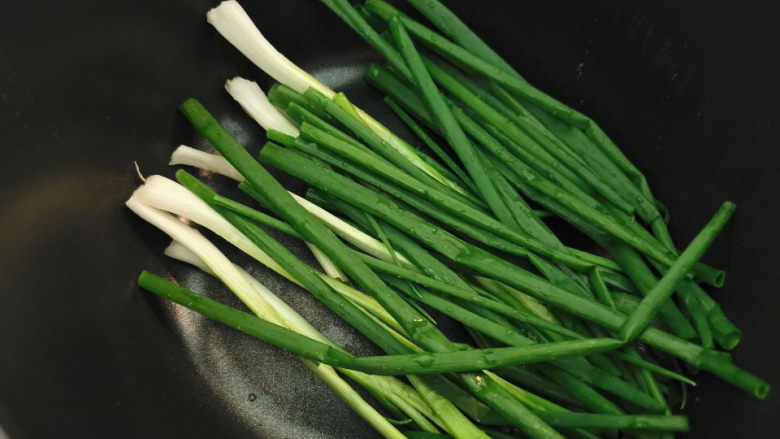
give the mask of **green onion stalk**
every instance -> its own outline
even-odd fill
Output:
[[[628,341],[633,339],[645,329],[655,314],[671,295],[675,287],[690,270],[714,240],[735,210],[735,204],[726,201],[721,207],[710,222],[704,227],[656,285],[642,300],[635,311],[630,315],[621,328],[620,333],[622,338]]]
[[[476,293],[469,287],[460,287],[428,277],[417,272],[394,265],[364,254],[359,254],[366,263],[374,269],[387,275],[406,279],[423,286],[432,287],[442,293],[498,312],[520,322],[529,323],[575,339],[582,338],[578,334],[561,326],[554,324],[542,319],[507,306],[500,302],[492,300]],[[242,214],[259,222],[296,237],[301,237],[287,225],[267,215],[232,201],[228,203],[224,202],[224,198],[215,194],[215,201],[229,207]],[[656,367],[655,369],[667,374],[672,373],[662,368]],[[428,268],[433,264],[427,263]]]
[[[531,346],[472,350],[455,352],[388,355],[373,357],[355,357],[338,348],[290,330],[253,315],[214,301],[148,272],[143,272],[139,278],[139,284],[144,288],[162,297],[198,312],[209,318],[305,358],[337,367],[378,375],[415,375],[473,371],[515,364],[526,364],[549,361],[553,359],[609,350],[621,345],[620,341],[612,339],[598,339],[580,340]]]
[[[312,140],[320,140],[320,143],[323,143],[323,136],[330,139],[335,142],[342,142],[341,149],[346,149],[343,154],[345,156],[354,160],[362,156],[365,164],[371,160],[370,154],[364,153],[356,142],[352,141],[345,135],[338,135],[339,139],[334,138],[337,133],[332,126],[327,133],[316,128],[309,126],[307,126],[305,121],[302,126],[304,136],[308,137]],[[283,143],[287,144],[294,147],[298,146],[301,147],[304,145],[299,145],[291,139],[283,140],[281,135],[275,136],[273,132],[269,132],[269,138],[279,139]],[[393,170],[392,166],[388,164],[383,168]],[[396,177],[403,180],[404,174],[400,172],[400,177]],[[377,169],[377,165],[375,164],[373,169]],[[385,173],[392,176],[392,173],[387,172]],[[423,188],[422,193],[427,193]],[[338,118],[343,121],[343,117]],[[382,165],[381,160],[378,164]],[[328,137],[332,134],[334,137]],[[337,147],[334,147],[338,150],[341,150]],[[315,96],[312,100],[316,100]],[[324,124],[320,121],[320,125]],[[379,170],[383,169],[379,166]],[[288,108],[288,114],[289,112],[290,108]]]
[[[300,93],[311,87],[329,98],[334,96],[335,92],[304,71],[275,49],[271,43],[265,38],[242,7],[235,1],[225,1],[207,13],[207,21],[228,41],[262,70],[266,72],[277,81]],[[405,157],[418,166],[435,179],[464,194],[469,192],[456,183],[446,179],[432,167],[419,158],[413,148],[381,124],[360,109],[356,109],[361,118],[370,126],[372,130]]]
[[[391,6],[379,0],[380,1],[369,1],[366,8],[379,14],[388,22],[393,20],[400,21],[417,37],[428,43],[445,47],[448,52],[458,52],[457,61],[461,62],[463,57],[468,57],[459,46],[447,42],[446,38],[435,35],[433,31],[401,14]],[[613,222],[608,217],[602,216],[595,211],[587,212],[591,219],[595,218],[612,233],[656,259],[668,266],[672,263],[673,255],[668,247],[657,241],[651,235],[645,236],[651,240],[643,244],[640,239]],[[705,280],[717,286],[722,284],[723,272],[701,264],[697,264],[695,272]],[[394,60],[398,58],[392,53],[392,48],[385,47],[380,50],[372,39],[368,38],[366,34],[360,33],[381,52],[401,74],[406,71],[398,68]],[[481,104],[480,108],[491,113],[494,119],[498,117],[492,107]],[[478,97],[470,96],[467,102],[472,103],[480,101]],[[652,218],[659,218],[658,212],[654,210],[648,215]],[[642,213],[642,206],[650,206],[655,209],[651,202],[640,205],[638,209]],[[628,196],[630,200],[641,201],[642,197]],[[432,64],[428,62],[428,67],[433,75]],[[491,66],[480,65],[489,70]],[[408,79],[409,74],[403,75]],[[354,28],[354,24],[347,22]],[[564,169],[559,167],[558,171]],[[477,64],[480,60],[476,59]],[[473,68],[474,66],[466,64]]]
[[[194,200],[186,198],[188,193],[191,198],[195,195],[184,189],[184,194],[169,192],[175,195],[169,198],[179,201],[179,206],[187,206],[187,208],[194,208],[189,213],[193,217],[198,219],[199,223],[215,231],[229,241],[265,264],[271,266],[261,257],[257,257],[257,251],[263,251],[258,249],[254,251],[246,246],[242,241],[244,235],[236,229],[231,230],[232,225],[229,223],[219,225],[217,219],[224,221],[222,217],[215,212],[208,208],[204,209],[198,208],[198,201],[197,196]],[[443,419],[439,425],[443,425],[446,428],[451,425],[456,425],[459,427],[454,431],[474,432],[475,427],[459,412],[449,408],[447,400],[437,402],[437,405],[443,409],[436,412],[441,417],[447,416],[449,419]],[[400,343],[395,346],[396,351],[410,352],[410,350],[419,349],[414,346],[404,342],[405,338],[400,336],[397,342],[394,342],[392,338],[382,337],[379,342],[392,343]],[[352,320],[350,317],[354,317],[356,326],[367,323],[361,321],[364,316],[362,310],[356,310],[358,314],[353,315],[342,313]],[[351,303],[343,303],[337,307],[342,308],[347,311],[355,309]],[[227,276],[223,278],[231,285],[231,280],[238,278],[235,276]],[[435,380],[435,376],[431,378],[433,385],[443,380]],[[183,224],[177,220],[172,220],[175,225],[183,226]],[[334,281],[328,284],[335,287],[339,283]],[[379,328],[386,330],[389,328],[380,324]],[[340,300],[340,297],[334,297],[330,300]],[[209,218],[208,212],[210,212],[214,218]],[[153,207],[146,210],[157,211]],[[384,387],[373,385],[381,390]],[[244,291],[245,289],[236,289],[236,291]],[[150,182],[151,178],[147,180],[147,186]],[[425,390],[429,393],[434,392],[431,390]],[[355,292],[355,294],[361,295],[363,293]],[[152,197],[145,197],[146,201]],[[274,255],[275,258],[279,258],[279,255]],[[371,393],[377,394],[378,390]],[[345,290],[339,290],[342,294]],[[431,419],[438,419],[435,416]],[[177,212],[182,212],[182,210],[177,210]],[[365,306],[365,302],[360,305]],[[265,258],[271,258],[266,255]],[[355,303],[361,303],[356,300]],[[263,309],[262,307],[258,308],[254,309]],[[204,256],[201,253],[200,257]],[[176,239],[178,237],[172,236]]]
[[[541,190],[550,197],[535,197],[538,202],[547,203],[561,200],[559,190],[548,184],[543,184],[543,178],[535,174],[533,170],[505,149],[502,144],[459,108],[453,107],[454,113],[468,133],[478,140],[480,145],[502,161],[498,165],[515,184],[519,184],[527,191]],[[600,238],[596,233],[594,239],[605,245],[642,291],[647,292],[656,282],[652,272],[638,255],[628,246],[607,237]],[[370,67],[367,73],[367,78],[385,92],[392,94],[424,121],[430,121],[430,116],[424,112],[420,102],[409,89],[385,70],[375,65]],[[692,327],[672,304],[668,302],[662,309],[662,314],[674,333],[684,338],[690,338],[695,334]],[[531,190],[524,182],[530,182],[534,185]]]
[[[396,319],[413,340],[424,348],[436,352],[444,352],[458,349],[457,345],[453,344],[413,307],[384,283],[373,271],[361,261],[325,226],[298,204],[276,180],[235,141],[203,107],[199,102],[189,99],[180,108],[193,124],[247,180],[264,198],[269,206],[310,242],[319,248],[345,271],[347,275],[377,299]],[[491,381],[480,374],[461,374],[464,383],[470,391],[479,398],[484,400],[494,409],[528,431],[540,437],[560,437],[557,433],[500,390],[483,383]],[[384,348],[392,353],[404,345],[386,343]]]
[[[269,131],[269,137],[276,138],[278,135],[278,133],[274,133],[273,131]],[[355,154],[359,154],[363,151],[357,150],[353,150],[355,151],[351,151],[351,153]],[[318,123],[322,126],[323,121],[321,121]],[[288,144],[289,142],[289,138],[287,142]],[[331,127],[331,132],[333,132],[332,129]],[[332,134],[336,134],[335,132]],[[280,139],[282,138],[280,137],[279,137]],[[346,140],[348,139],[343,139]]]
[[[445,231],[426,222],[414,214],[403,209],[390,200],[350,180],[343,177],[299,154],[268,143],[259,156],[264,162],[272,165],[362,209],[398,228],[453,262],[469,268],[486,276],[512,285],[545,302],[613,331],[617,331],[625,320],[625,315],[591,300],[563,290],[480,248],[467,243]],[[652,328],[648,328],[639,336],[642,341],[704,369],[710,370],[735,385],[761,397],[766,396],[768,385],[756,377],[735,367],[724,367],[713,357],[705,355],[702,348]]]
[[[172,238],[181,242],[195,242],[191,249],[197,253],[199,258],[208,264],[209,269],[223,279],[231,290],[254,312],[268,319],[279,321],[280,317],[268,304],[249,280],[241,274],[229,260],[201,235],[171,215],[146,205],[137,199],[132,197],[127,201],[127,206],[141,217],[170,234]],[[329,366],[321,365],[305,360],[304,363],[339,395],[342,399],[386,438],[400,439],[404,436],[345,382]]]
[[[654,401],[650,400],[631,386],[614,377],[599,370],[579,360],[576,364],[565,363],[556,365],[577,378],[640,405],[647,405],[652,409],[659,409]],[[465,289],[473,288],[467,284],[456,274],[404,234],[389,225],[384,225],[385,231],[395,246],[400,248],[409,258],[421,267],[424,267],[429,275]],[[509,344],[526,345],[534,342],[516,332],[508,333],[511,326],[503,326],[497,325],[452,303],[445,303],[440,306],[440,311],[453,317],[468,327],[473,327],[481,331],[485,331]],[[336,200],[340,209],[357,222],[361,223],[361,216],[355,208]],[[584,395],[586,404],[594,401],[593,391],[588,391],[590,396]],[[570,379],[567,384],[576,385]],[[577,385],[580,389],[585,383]]]

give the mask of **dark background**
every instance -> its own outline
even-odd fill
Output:
[[[239,73],[269,87],[270,81],[205,23],[205,13],[216,1],[157,0],[48,2],[5,0],[0,21],[0,115],[3,146],[0,227],[0,422],[12,438],[84,437],[212,437],[325,438],[374,437],[369,429],[293,358],[154,300],[133,285],[141,268],[175,275],[179,280],[232,304],[236,302],[216,283],[160,255],[168,240],[133,216],[121,205],[138,183],[131,164],[137,159],[144,173],[173,175],[166,165],[171,150],[182,142],[205,148],[175,109],[187,97],[196,96],[253,151],[264,141],[260,131],[221,88],[225,79]],[[657,195],[672,211],[671,232],[683,245],[726,198],[737,203],[739,211],[705,259],[729,270],[727,286],[712,293],[746,334],[735,352],[736,363],[777,385],[780,377],[778,311],[779,181],[776,174],[780,159],[780,61],[778,55],[780,7],[776,1],[635,1],[551,0],[540,2],[450,0],[448,4],[534,84],[593,116],[647,175]],[[359,79],[362,67],[376,56],[358,37],[315,0],[243,0],[246,9],[270,41],[295,62],[333,87],[344,89],[360,105],[393,127],[399,126],[372,90]],[[691,438],[769,437],[780,412],[776,392],[762,402],[702,373],[686,411],[692,418]],[[358,352],[371,351],[364,340],[344,327],[304,294],[259,268],[253,271],[328,334]]]

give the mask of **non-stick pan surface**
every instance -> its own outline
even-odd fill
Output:
[[[180,142],[207,148],[177,111],[177,105],[190,96],[198,97],[253,152],[265,141],[261,131],[222,90],[224,79],[241,74],[269,87],[272,82],[227,43],[205,21],[205,11],[217,2],[200,0],[66,1],[8,0],[0,12],[0,109],[2,153],[0,224],[0,424],[12,438],[207,438],[330,439],[378,437],[293,357],[155,299],[134,285],[141,268],[174,275],[181,283],[223,301],[238,305],[219,284],[162,256],[164,236],[129,213],[122,204],[138,183],[131,163],[137,159],[143,173],[173,175],[166,158]],[[487,1],[451,1],[449,5],[535,84],[596,118],[648,176],[656,194],[672,211],[671,230],[679,243],[686,243],[725,198],[737,203],[739,211],[705,259],[729,270],[726,287],[712,292],[745,335],[734,356],[739,364],[778,385],[780,202],[780,146],[780,59],[778,55],[780,7],[773,1]],[[358,104],[394,128],[404,132],[360,74],[375,53],[316,0],[243,0],[244,6],[269,39],[290,58],[334,88],[345,90]],[[700,374],[685,411],[693,417],[690,438],[772,437],[780,410],[776,393],[762,403],[706,374]],[[330,336],[359,353],[375,352],[363,338],[348,329],[308,295],[258,267],[251,270]],[[215,176],[210,182],[220,189],[231,186]],[[252,266],[248,260],[232,253],[242,265]],[[282,177],[293,190],[302,185]]]

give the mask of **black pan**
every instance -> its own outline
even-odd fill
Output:
[[[184,437],[191,438],[372,438],[377,436],[292,357],[161,302],[136,288],[135,279],[141,268],[174,275],[186,285],[237,306],[235,300],[214,282],[161,256],[164,236],[131,215],[122,205],[138,182],[131,163],[137,159],[143,172],[171,174],[166,158],[179,142],[206,147],[175,109],[186,97],[197,96],[254,152],[265,138],[222,89],[223,80],[237,74],[256,79],[266,88],[271,82],[207,25],[203,16],[214,0],[52,1],[11,0],[4,2],[0,22],[0,106],[3,144],[0,313],[0,423],[12,438]],[[679,243],[686,243],[725,198],[737,202],[739,211],[705,259],[729,270],[727,286],[713,293],[746,335],[734,355],[739,364],[776,384],[780,381],[778,344],[780,213],[777,168],[780,163],[780,62],[778,55],[780,7],[773,1],[510,1],[451,1],[447,3],[535,84],[596,118],[647,174],[657,194],[673,213],[671,228]],[[265,34],[284,53],[332,87],[345,90],[359,105],[400,131],[398,123],[359,76],[364,65],[377,57],[358,37],[315,0],[243,0],[244,6]],[[775,393],[763,403],[703,373],[686,409],[695,427],[689,438],[771,437],[780,407]],[[327,333],[361,354],[373,349],[307,295],[257,267],[253,272]],[[216,177],[211,182],[218,188],[229,186]],[[301,185],[286,179],[292,189]]]

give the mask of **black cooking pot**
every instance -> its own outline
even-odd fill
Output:
[[[13,1],[4,2],[0,23],[0,107],[4,150],[0,238],[0,423],[11,438],[185,437],[190,438],[369,438],[378,436],[291,356],[151,297],[134,286],[140,269],[172,274],[183,284],[238,307],[238,303],[215,282],[160,255],[168,240],[121,205],[138,183],[132,163],[137,160],[143,173],[173,174],[165,163],[178,143],[207,147],[176,109],[186,97],[196,96],[253,152],[265,141],[261,131],[223,91],[223,82],[236,74],[255,79],[265,88],[272,82],[209,27],[203,17],[214,1]],[[711,292],[745,334],[734,354],[736,363],[777,385],[780,295],[778,179],[780,126],[779,5],[773,1],[488,1],[451,1],[447,3],[534,84],[594,117],[648,176],[657,195],[672,212],[671,231],[681,245],[688,241],[724,199],[735,201],[739,211],[705,259],[729,270],[726,287]],[[378,58],[367,45],[316,0],[243,0],[243,4],[263,32],[283,53],[331,86],[345,91],[361,106],[393,128],[405,132],[361,76],[365,64]],[[685,408],[693,423],[691,438],[769,437],[780,409],[776,394],[762,402],[702,372]],[[376,352],[363,338],[348,329],[307,294],[257,267],[253,272],[332,337],[358,353]],[[216,177],[210,181],[220,190],[232,186]],[[229,253],[247,267],[250,261]],[[303,186],[286,179],[293,190]]]

